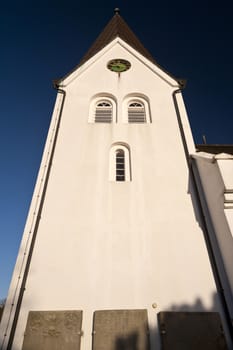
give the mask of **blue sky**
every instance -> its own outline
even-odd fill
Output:
[[[194,137],[196,143],[202,143],[202,135],[206,135],[207,143],[220,144],[233,144],[232,128],[233,92],[232,86],[233,70],[233,13],[232,2],[224,0],[220,2],[214,1],[148,1],[140,2],[128,0],[90,2],[66,0],[32,2],[21,0],[1,4],[0,22],[1,48],[1,77],[0,94],[1,98],[0,159],[1,163],[0,200],[0,218],[1,249],[0,258],[0,299],[6,296],[25,222],[37,174],[56,95],[56,91],[52,88],[52,80],[63,76],[75,66],[113,15],[113,8],[120,7],[122,16],[160,65],[177,77],[186,78],[188,82],[184,94],[185,101]]]

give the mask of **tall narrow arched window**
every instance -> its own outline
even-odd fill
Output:
[[[106,100],[103,100],[96,103],[95,114],[95,122],[98,123],[111,123],[112,121],[113,107],[111,102]]]
[[[130,153],[129,148],[127,145],[120,143],[116,143],[111,147],[110,152],[109,174],[109,177],[110,181],[119,182],[124,182],[131,181],[131,174]]]
[[[116,181],[125,181],[125,153],[123,149],[117,149],[115,153],[116,159],[116,173],[115,175]]]
[[[145,123],[146,121],[146,115],[144,103],[140,101],[133,101],[128,104],[128,122],[131,123]]]

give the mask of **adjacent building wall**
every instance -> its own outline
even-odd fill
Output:
[[[228,309],[232,319],[233,317],[233,253],[232,255],[233,249],[233,208],[232,204],[233,182],[233,156],[224,154],[213,155],[202,152],[193,156],[193,160],[196,170],[195,175],[204,212],[205,213],[208,225],[208,231],[220,274],[219,273],[224,290],[225,297],[228,305]]]

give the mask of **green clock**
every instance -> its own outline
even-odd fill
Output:
[[[112,71],[115,72],[120,73],[125,71],[129,69],[131,66],[130,62],[126,60],[122,59],[114,59],[110,61],[109,61],[107,65],[107,68]]]

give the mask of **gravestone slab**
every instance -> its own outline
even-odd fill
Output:
[[[82,311],[30,311],[28,317],[22,350],[76,350],[80,349],[81,330],[82,320]]]
[[[149,338],[148,323],[147,310],[105,310],[103,311],[97,311],[94,313],[93,334],[93,350],[149,350]]]
[[[161,337],[162,350],[198,350],[227,350],[227,347],[223,331],[219,314],[215,312],[160,312],[158,315],[159,328]]]

